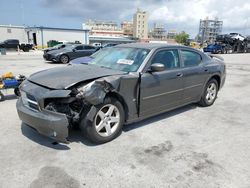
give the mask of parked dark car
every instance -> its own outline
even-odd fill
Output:
[[[223,49],[222,45],[218,44],[210,44],[206,47],[202,49],[204,50],[202,51],[212,53],[214,54],[223,53]]]
[[[15,39],[8,39],[10,40],[5,40],[5,41],[0,43],[0,48],[11,49],[15,49],[16,51],[19,47],[19,49],[24,51],[25,52],[29,52],[29,49],[30,51],[33,47],[33,45],[32,44],[28,44],[22,43],[20,44],[19,40]]]
[[[104,48],[110,47],[113,47],[119,44],[115,43],[108,43],[102,46]]]
[[[44,54],[43,56],[45,60],[50,61],[60,62],[64,64],[66,64],[70,61],[76,58],[93,55],[93,53],[97,51],[97,50],[94,46],[78,44],[74,44],[76,45],[70,45],[65,47],[61,49],[55,50],[50,51]]]
[[[62,142],[67,142],[69,130],[73,125],[78,125],[86,137],[92,141],[98,143],[102,143],[110,141],[119,135],[121,132],[123,124],[134,122],[167,111],[192,103],[198,103],[202,106],[210,106],[215,102],[219,89],[224,85],[226,74],[225,65],[221,58],[211,57],[197,50],[188,47],[180,46],[173,46],[161,44],[153,44],[135,43],[121,45],[102,51],[91,61],[87,64],[74,65],[50,69],[33,74],[25,81],[20,85],[21,97],[17,102],[17,109],[20,119],[26,124],[32,127],[42,134],[53,138]]]
[[[61,49],[66,47],[67,46],[71,46],[75,43],[66,43],[64,44],[58,44],[52,47],[43,49],[44,53],[44,54],[49,52],[49,51]]]
[[[104,50],[107,50],[105,49],[101,49],[99,50],[93,54],[89,56],[82,57],[74,59],[68,63],[71,64],[87,64],[97,56],[99,52],[100,53],[102,50],[102,54]]]

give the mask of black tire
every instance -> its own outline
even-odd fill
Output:
[[[83,114],[80,124],[80,128],[84,135],[85,136],[92,142],[98,144],[102,144],[110,141],[114,139],[121,134],[122,129],[125,119],[125,114],[124,109],[122,105],[118,100],[114,98],[109,97],[105,99],[103,104],[102,104],[95,106],[97,110],[96,109],[93,120],[88,120],[85,117],[87,113],[86,112],[84,116]],[[98,116],[97,117],[98,112],[99,112],[107,106],[108,105],[112,105],[116,107],[118,109],[120,118],[117,124],[115,131],[108,136],[101,136],[98,132],[96,127],[96,123]],[[103,127],[102,130],[106,129],[105,130],[107,133],[106,127]],[[111,130],[113,128],[112,126]]]
[[[200,105],[204,107],[207,107],[213,105],[213,104],[215,101],[217,97],[218,91],[219,87],[218,89],[218,84],[217,80],[213,79],[210,79],[206,85],[203,92],[202,96],[199,102]],[[212,94],[210,99],[210,101],[208,97],[207,99],[208,92],[208,88],[212,86],[212,85],[215,86],[215,93],[212,98]]]
[[[21,94],[19,88],[15,88],[14,91],[15,95],[19,97],[21,96]]]
[[[29,48],[25,46],[23,48],[24,53],[25,52],[29,52]]]
[[[64,64],[68,64],[70,59],[69,58],[67,55],[61,55],[60,58],[60,62]]]
[[[5,99],[4,95],[0,92],[0,101],[4,101]]]

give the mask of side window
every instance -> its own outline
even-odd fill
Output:
[[[183,59],[184,65],[184,67],[196,66],[200,64],[202,60],[201,56],[199,56],[201,55],[195,52],[185,50],[181,50],[181,55]]]
[[[78,46],[74,49],[79,50],[83,50],[83,46]]]
[[[87,50],[91,49],[95,49],[95,47],[89,46],[84,46],[84,49],[88,49]]]
[[[180,67],[180,63],[179,59],[178,52],[177,50],[163,50],[158,52],[154,55],[154,56],[151,62],[152,62],[152,64],[156,63],[160,63],[164,65],[167,70],[170,69],[178,68]]]

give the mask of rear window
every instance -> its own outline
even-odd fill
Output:
[[[181,50],[181,55],[184,63],[184,67],[196,66],[200,64],[202,60],[201,55],[195,52],[186,50]]]

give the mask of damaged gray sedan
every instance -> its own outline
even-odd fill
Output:
[[[219,89],[224,85],[225,79],[225,65],[222,59],[215,57],[211,57],[197,50],[182,46],[175,46],[159,44],[151,44],[136,43],[120,45],[112,48],[107,48],[100,51],[96,57],[87,64],[73,65],[59,68],[55,68],[39,72],[32,75],[20,85],[21,96],[17,102],[17,109],[20,119],[26,124],[32,127],[42,134],[51,137],[60,142],[68,142],[69,131],[74,125],[79,126],[85,136],[95,143],[104,143],[110,141],[115,138],[121,133],[123,125],[133,122],[192,103],[198,103],[203,106],[209,106],[213,104],[216,99]]]

